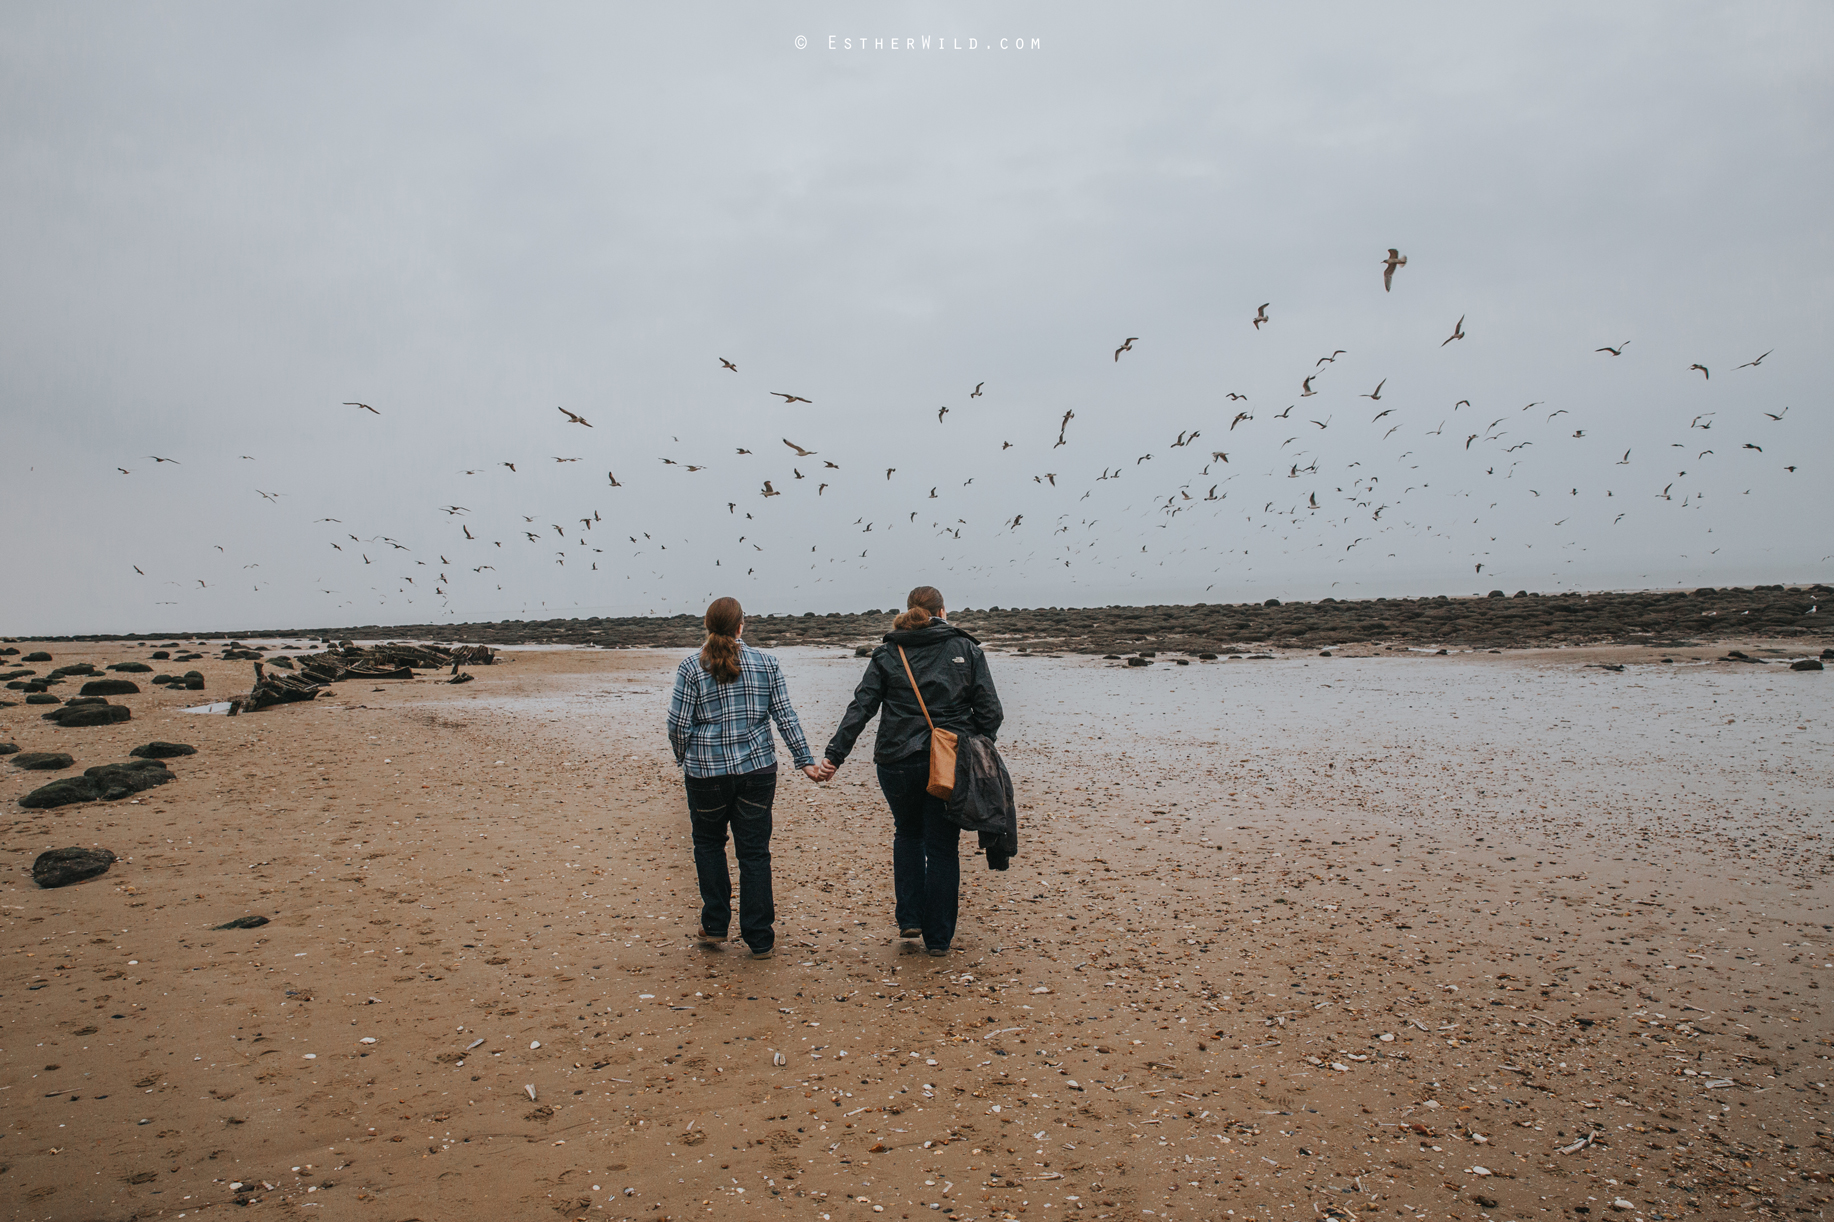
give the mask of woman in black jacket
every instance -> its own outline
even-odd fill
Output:
[[[920,586],[909,593],[907,609],[875,652],[820,766],[825,780],[844,762],[865,724],[883,710],[874,755],[879,781],[894,818],[893,861],[897,920],[901,938],[922,938],[930,955],[947,955],[955,932],[959,898],[959,827],[947,818],[945,801],[928,795],[930,722],[941,728],[995,737],[1004,715],[977,639],[947,623],[943,596],[932,586]],[[906,673],[906,661],[922,695],[922,708]]]

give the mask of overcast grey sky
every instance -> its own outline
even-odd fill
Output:
[[[691,611],[728,592],[757,612],[889,608],[916,582],[940,585],[955,605],[1063,605],[1825,580],[1834,572],[1828,398],[1833,13],[1825,5],[1077,5],[346,5],[0,4],[0,499],[9,551],[0,632],[155,631]],[[1381,260],[1392,245],[1409,258],[1384,293]]]

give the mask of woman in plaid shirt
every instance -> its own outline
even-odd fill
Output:
[[[668,734],[677,762],[683,766],[691,818],[695,861],[703,906],[698,938],[712,943],[727,940],[731,917],[731,888],[725,846],[729,826],[740,873],[740,933],[755,958],[770,958],[774,945],[774,913],[769,850],[777,767],[769,723],[774,720],[797,765],[813,780],[822,779],[790,701],[777,658],[742,644],[744,614],[736,598],[715,599],[705,614],[707,640],[701,651],[679,664],[668,716]]]

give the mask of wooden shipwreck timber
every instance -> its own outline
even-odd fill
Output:
[[[276,657],[254,662],[255,681],[248,693],[230,699],[229,715],[257,711],[279,704],[313,700],[336,683],[347,680],[405,680],[417,677],[416,670],[450,670],[452,684],[470,681],[470,676],[461,672],[461,665],[494,665],[495,652],[481,644],[453,647],[388,644],[361,648],[347,644],[318,654]]]

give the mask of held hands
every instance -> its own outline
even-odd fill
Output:
[[[807,766],[801,770],[812,780],[821,783],[830,780],[838,770],[838,766],[824,758],[819,764]]]

